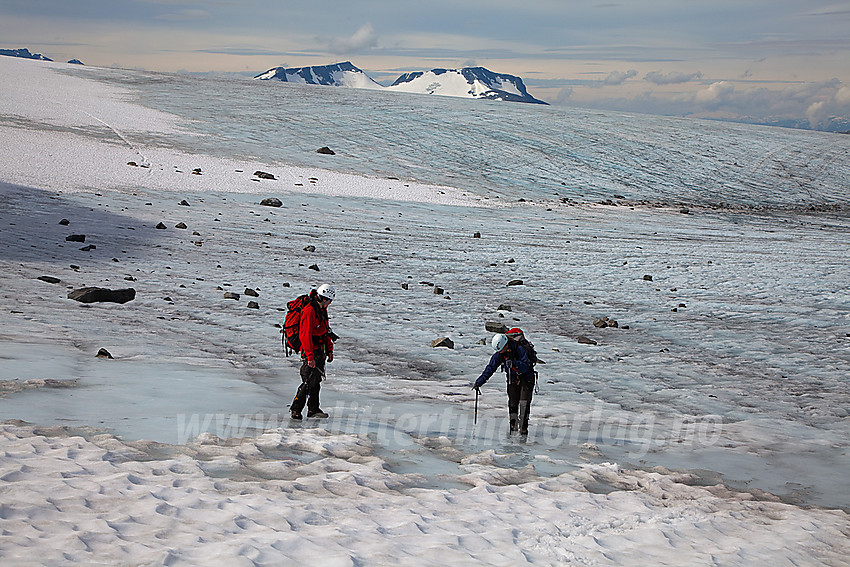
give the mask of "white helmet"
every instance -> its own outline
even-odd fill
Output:
[[[335,300],[335,288],[328,284],[322,284],[317,290],[317,295],[330,300]]]
[[[507,345],[508,341],[508,337],[504,334],[495,334],[492,339],[491,343],[495,351],[500,351]]]

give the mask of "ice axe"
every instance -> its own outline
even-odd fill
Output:
[[[477,420],[478,400],[480,392],[480,391],[478,387],[474,387],[476,393],[475,397],[474,412],[474,425],[477,424]]]

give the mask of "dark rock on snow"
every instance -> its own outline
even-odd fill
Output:
[[[122,304],[130,301],[134,299],[137,291],[133,288],[113,290],[96,287],[85,287],[69,292],[68,297],[70,299],[84,303],[105,302],[113,302]]]
[[[225,292],[224,295],[224,299],[228,299],[239,300],[241,296],[237,293],[233,292]]]
[[[100,348],[96,356],[97,358],[101,358],[114,359],[114,358],[108,350],[104,348]]]
[[[247,305],[248,308],[253,309],[259,309],[259,306],[257,302],[253,301],[249,301]]]
[[[587,337],[582,335],[582,336],[577,337],[577,342],[580,344],[593,345],[597,345],[597,342]]]
[[[500,333],[504,334],[508,331],[508,327],[502,323],[498,322],[485,322],[485,330],[489,332],[496,333]]]
[[[61,219],[58,224],[61,225],[66,226],[70,224],[70,221],[67,219]]]
[[[331,155],[335,155],[334,151],[327,147],[322,147],[315,151],[320,154]]]
[[[263,206],[280,207],[284,204],[278,198],[264,198],[259,204]]]
[[[85,242],[86,236],[87,235],[79,234],[73,234],[66,237],[65,240],[71,242],[78,242],[82,243]]]
[[[176,225],[175,224],[175,228],[182,229],[186,229],[188,228],[186,224],[182,222],[181,222]]]
[[[157,224],[155,228],[158,229],[162,230],[167,229],[167,226],[163,223],[161,222]]]
[[[454,343],[450,339],[446,337],[442,337],[431,341],[431,347],[436,348],[441,347],[445,347],[450,349],[454,349]]]
[[[276,178],[273,174],[259,170],[254,172],[254,176],[259,178],[261,179],[276,180]]]
[[[246,288],[244,292],[244,295],[255,297],[259,297],[259,293],[255,290],[251,288]]]
[[[62,281],[58,278],[54,277],[44,275],[46,276],[41,276],[36,279],[38,279],[45,282],[53,284],[57,284],[61,282]]]
[[[318,265],[314,264],[310,266],[309,265],[309,269],[316,271],[320,271]]]
[[[507,283],[507,286],[515,286],[524,285],[524,284],[523,280],[519,279],[514,279],[516,280],[512,280]]]

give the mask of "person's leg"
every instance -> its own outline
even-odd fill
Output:
[[[528,434],[528,426],[530,414],[530,408],[533,395],[534,384],[533,380],[523,381],[519,398],[520,426],[520,433],[524,435]]]
[[[508,383],[507,387],[508,401],[508,406],[510,425],[510,432],[512,433],[517,431],[518,427],[518,411],[520,400],[520,386],[517,384]]]
[[[302,365],[300,370],[300,374],[302,381],[298,388],[294,399],[290,407],[291,413],[293,418],[297,419],[301,419],[301,413],[307,401],[309,394],[309,378],[311,369],[307,364],[306,358],[302,358]]]
[[[316,366],[309,374],[307,382],[308,391],[307,398],[308,417],[319,415],[323,417],[326,415],[320,408],[320,404],[319,399],[320,395],[321,383],[324,372],[325,362],[324,357],[316,358]]]

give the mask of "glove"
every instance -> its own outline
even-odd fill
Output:
[[[482,378],[478,378],[474,383],[472,387],[472,389],[478,390],[485,382]]]
[[[327,356],[327,362],[332,362],[334,358],[333,354],[331,351]]]

